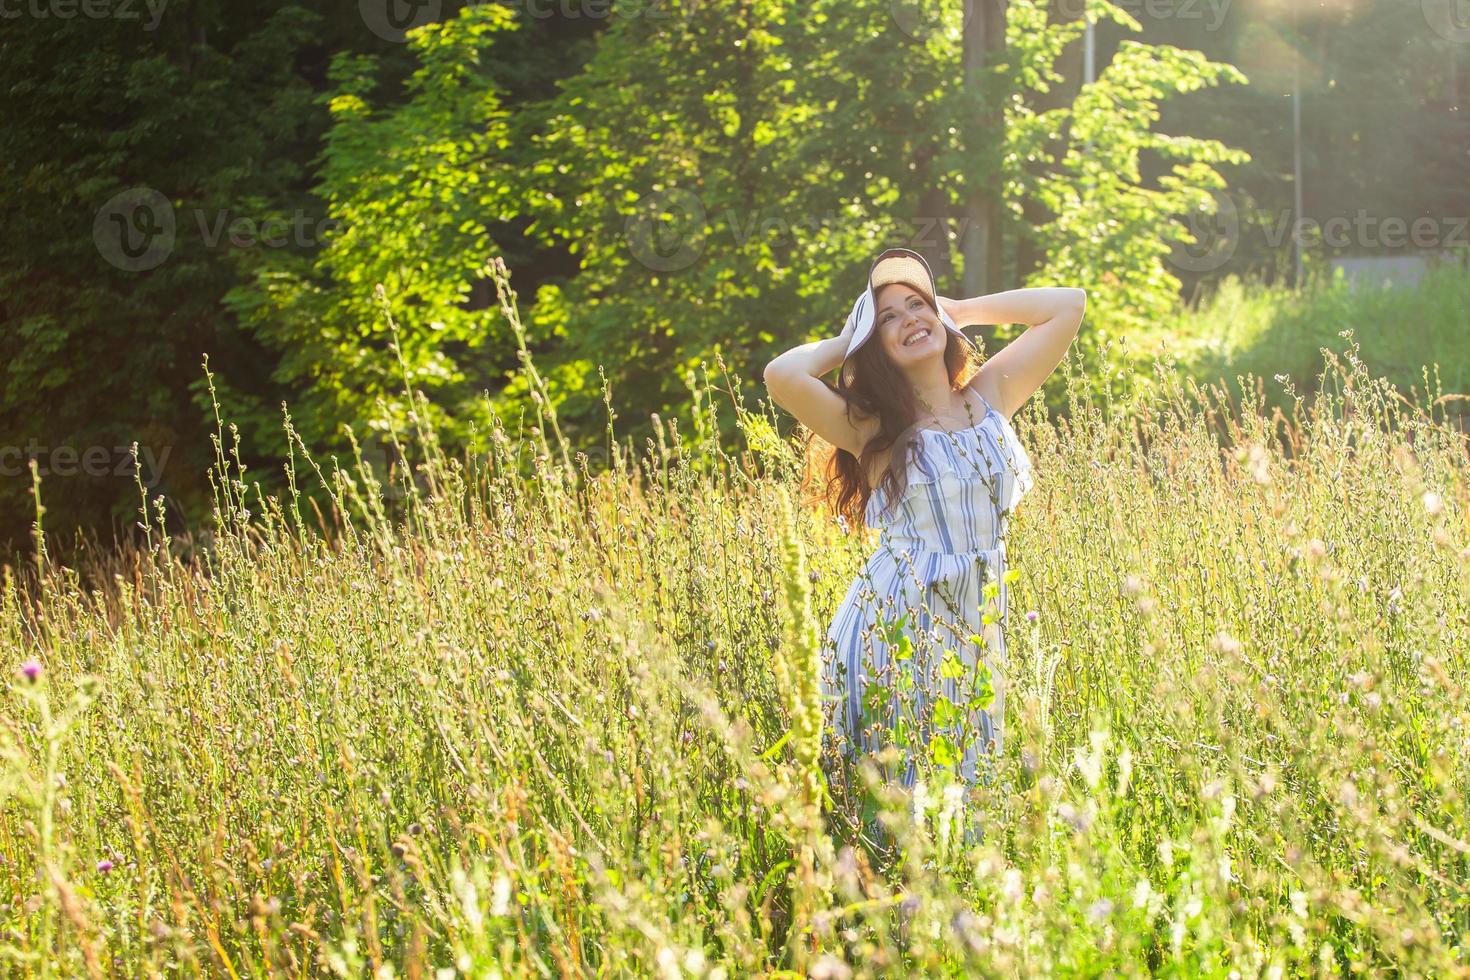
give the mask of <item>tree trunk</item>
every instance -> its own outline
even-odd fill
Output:
[[[997,291],[1000,287],[1002,264],[1000,173],[990,167],[971,172],[963,209],[964,222],[961,237],[965,297]],[[965,0],[966,14],[962,39],[964,82],[967,91],[975,91],[982,86],[986,70],[1004,49],[1007,0]],[[985,103],[983,111],[966,119],[965,143],[972,153],[989,141],[997,142],[1003,138],[1003,107],[991,98]]]
[[[1084,43],[1080,40],[1065,47],[1056,58],[1055,67],[1063,80],[1053,85],[1049,91],[1034,94],[1033,99],[1035,111],[1041,112],[1072,105],[1080,91],[1083,81],[1084,57]],[[1050,218],[1047,208],[1028,196],[1023,203],[1023,227],[1018,229],[1015,262],[1016,284],[1021,284],[1041,263],[1043,256],[1040,248],[1028,232],[1029,226],[1042,224]],[[1050,9],[1050,20],[1055,23],[1080,20],[1085,12],[1085,5],[1079,0],[1053,0]]]

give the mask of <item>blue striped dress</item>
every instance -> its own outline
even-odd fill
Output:
[[[894,453],[908,453],[907,483],[897,502],[889,502],[881,484],[871,494],[864,514],[867,527],[880,529],[879,544],[849,588],[825,635],[821,678],[828,731],[844,752],[870,752],[894,740],[894,726],[908,727],[910,749],[903,749],[902,784],[911,787],[915,779],[914,750],[956,769],[967,786],[975,783],[980,754],[990,749],[1001,752],[1005,686],[1007,589],[1005,540],[1011,511],[1033,484],[1032,463],[1009,421],[982,399],[985,415],[978,424],[959,429],[912,428],[894,445]],[[993,700],[984,711],[983,671],[976,666],[981,659],[989,669]],[[992,598],[984,595],[985,583],[995,583],[999,592]],[[947,735],[944,745],[930,744],[935,732]]]

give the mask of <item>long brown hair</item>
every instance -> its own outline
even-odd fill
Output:
[[[889,502],[898,499],[906,484],[907,457],[920,409],[906,376],[892,362],[876,334],[852,356],[856,377],[850,387],[842,371],[833,389],[846,401],[848,420],[880,418],[880,430],[864,447],[860,457],[827,442],[808,428],[802,449],[805,466],[800,488],[809,504],[825,504],[832,512],[844,519],[850,531],[866,526],[865,512],[874,488],[868,484],[866,473],[875,454],[894,449],[880,481]],[[975,346],[955,336],[954,332],[941,325],[947,339],[944,358],[951,391],[961,391],[984,362]]]

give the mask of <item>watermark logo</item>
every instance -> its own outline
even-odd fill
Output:
[[[944,248],[962,239],[972,220],[967,217],[941,216],[887,217],[880,221],[843,210],[790,216],[778,210],[728,208],[711,215],[698,194],[678,187],[652,191],[640,198],[625,223],[624,238],[635,261],[656,272],[672,272],[689,267],[705,252],[711,238],[729,239],[729,248],[744,248],[753,238],[773,246],[787,246],[829,237],[851,240],[878,240],[922,250]]]
[[[1170,258],[1172,264],[1186,271],[1201,273],[1217,270],[1233,256],[1240,238],[1240,225],[1239,214],[1231,196],[1217,191],[1212,194],[1214,206],[1189,213],[1184,222],[1191,240],[1176,243]]]
[[[646,267],[659,272],[676,271],[687,267],[697,260],[704,251],[706,236],[706,213],[702,201],[697,194],[686,189],[673,188],[646,193],[635,205],[634,213],[627,218],[624,231],[625,239],[636,260]]]
[[[1184,223],[1194,241],[1177,243],[1168,261],[1175,267],[1195,273],[1216,272],[1232,258],[1246,234],[1259,235],[1261,243],[1268,251],[1299,245],[1303,248],[1326,248],[1336,252],[1389,254],[1395,252],[1448,250],[1470,248],[1470,216],[1406,216],[1374,214],[1364,208],[1323,217],[1294,216],[1290,208],[1262,209],[1243,216],[1230,196],[1216,192],[1214,210],[1204,209],[1186,216]]]
[[[0,0],[0,21],[25,18],[69,20],[80,16],[92,20],[110,19],[123,21],[147,19],[142,29],[150,32],[157,29],[164,14],[167,0]]]
[[[911,38],[921,41],[942,30],[945,25],[946,10],[951,4],[950,0],[890,0],[890,15],[898,28]],[[968,24],[981,0],[961,0],[962,14],[961,27]]]
[[[554,0],[516,0],[528,17],[539,20],[555,17],[565,20],[592,19],[607,19],[614,14],[625,19],[670,20],[683,19],[687,21],[700,7],[702,0],[616,0]]]
[[[613,16],[659,20],[689,19],[701,6],[702,0],[516,0],[500,5],[513,7],[529,18],[536,20],[555,18],[563,20],[605,20]],[[359,0],[359,15],[372,34],[392,43],[405,43],[409,31],[440,19],[442,12],[442,0]],[[497,0],[471,0],[466,6],[472,8]]]
[[[179,237],[179,219],[172,204],[156,189],[136,186],[112,196],[98,211],[93,222],[93,238],[100,255],[111,265],[126,272],[146,272],[160,265],[173,252]],[[233,214],[227,208],[212,212],[196,208],[188,212],[203,244],[213,250],[226,241],[235,248],[268,247],[314,247],[341,225],[337,219],[311,217],[298,209],[289,217],[272,215],[262,220]]]
[[[1220,27],[1228,14],[1232,0],[1111,0],[1116,6],[1139,21],[1203,21],[1204,31],[1213,32]],[[1057,0],[1058,17],[1064,20],[1082,20],[1086,15],[1086,0]]]
[[[365,25],[376,36],[391,43],[404,43],[408,31],[438,20],[442,9],[442,0],[359,0],[359,13]]]
[[[1421,11],[1429,28],[1440,37],[1455,43],[1470,43],[1470,0],[1421,0]]]
[[[176,240],[176,219],[172,204],[159,192],[149,187],[134,187],[116,194],[99,209],[94,219],[93,239],[102,257],[115,267],[128,272],[147,271],[160,265],[172,251]]]
[[[33,440],[24,446],[12,445],[0,446],[0,477],[12,477],[29,474],[29,461],[36,460],[38,476],[44,477],[67,477],[76,476],[132,478],[136,473],[146,488],[152,488],[160,482],[173,447],[138,445],[138,460],[143,472],[136,471],[131,446],[112,446],[94,445],[83,448],[67,445],[51,447],[39,445]]]

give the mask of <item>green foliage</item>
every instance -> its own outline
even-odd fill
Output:
[[[5,18],[0,51],[0,146],[0,213],[6,214],[0,277],[0,445],[7,454],[0,482],[0,549],[25,542],[34,512],[27,473],[15,473],[13,453],[31,446],[48,478],[51,526],[64,532],[83,524],[108,538],[113,527],[127,531],[138,512],[125,450],[135,440],[156,465],[141,475],[179,511],[208,512],[208,442],[202,416],[190,411],[186,393],[206,348],[234,363],[237,380],[268,398],[261,355],[220,311],[220,298],[234,281],[229,240],[206,237],[222,221],[264,218],[254,207],[262,198],[285,199],[305,168],[288,150],[314,133],[304,53],[315,43],[347,44],[339,21],[291,6],[212,11],[197,22],[166,14],[150,31],[144,19],[18,15]],[[164,262],[148,271],[130,271],[106,260],[97,236],[98,214],[115,196],[132,188],[151,188],[175,218],[175,238]],[[105,462],[89,469],[60,465],[52,454],[63,446],[78,455],[101,451]]]
[[[308,255],[263,254],[250,283],[233,289],[225,301],[255,336],[280,354],[273,380],[299,393],[292,412],[303,439],[314,446],[341,446],[340,426],[360,422],[379,438],[409,424],[409,407],[396,396],[404,375],[428,396],[425,419],[447,439],[464,443],[470,425],[487,423],[475,393],[483,378],[466,372],[465,362],[510,340],[501,318],[465,308],[472,288],[498,250],[486,227],[514,210],[505,171],[509,128],[498,85],[485,63],[498,33],[515,27],[513,12],[497,4],[463,7],[458,17],[411,31],[408,44],[417,62],[401,100],[376,110],[367,99],[380,63],[372,56],[343,54],[332,60],[330,93],[322,97],[333,119],[317,171],[317,192],[335,228],[321,248]],[[372,296],[379,284],[394,298],[397,350],[386,318]],[[201,404],[208,405],[201,383],[195,390]]]
[[[1177,307],[1181,282],[1165,262],[1174,239],[1194,240],[1179,223],[1180,216],[1216,207],[1210,190],[1227,186],[1215,165],[1246,163],[1250,155],[1217,141],[1155,132],[1160,102],[1226,81],[1246,82],[1239,70],[1207,60],[1199,52],[1125,39],[1094,83],[1083,86],[1072,104],[1037,112],[1021,97],[1007,104],[1007,204],[1019,224],[1027,201],[1041,202],[1052,217],[1021,229],[1042,247],[1042,265],[1028,276],[1026,285],[1081,285],[1089,290],[1087,322],[1075,345],[1081,368],[1124,398],[1135,378],[1131,372],[1106,370],[1121,363],[1110,345],[1166,319]],[[1081,21],[1048,27],[1046,3],[1024,2],[1010,4],[1011,84],[1043,91],[1062,81],[1053,68],[1061,49],[1081,32]],[[1140,30],[1140,25],[1117,5],[1096,0],[1088,5],[1089,15]],[[1168,163],[1170,171],[1154,181],[1145,179],[1142,166],[1156,157]],[[1060,404],[1059,377],[1048,387],[1052,404]]]

